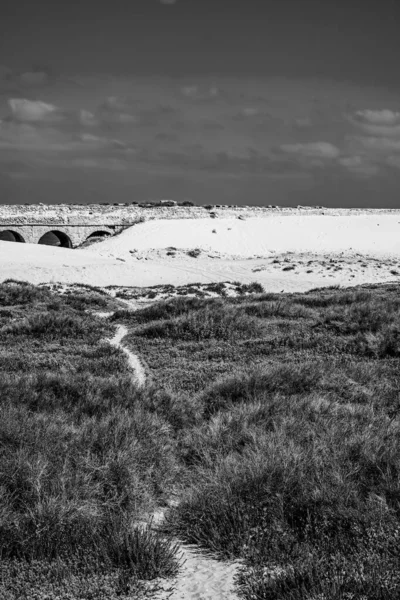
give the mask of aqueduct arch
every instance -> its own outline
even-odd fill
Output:
[[[103,238],[103,239],[111,236],[111,232],[102,230],[98,230],[91,233],[86,239],[87,240],[94,238]]]
[[[4,230],[0,231],[0,241],[6,241],[23,243],[26,241],[25,240],[21,234],[15,231],[11,230]]]
[[[39,238],[38,244],[68,248],[72,248],[72,242],[70,237],[65,233],[61,231],[56,230],[52,230],[47,232]]]

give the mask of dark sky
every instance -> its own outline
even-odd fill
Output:
[[[65,2],[58,0],[1,0],[0,5],[0,202],[66,202],[123,201],[161,198],[190,199],[200,203],[217,203],[400,207],[400,0],[85,0]]]
[[[400,83],[398,63],[400,54],[400,3],[395,0],[178,0],[173,4],[164,4],[159,0],[81,0],[77,2],[63,2],[59,0],[2,0],[0,12],[0,42],[1,60],[9,66],[25,67],[32,62],[71,72],[108,72],[128,74],[242,74],[339,77],[356,81],[396,85]]]

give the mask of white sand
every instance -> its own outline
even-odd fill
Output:
[[[156,600],[237,600],[238,597],[234,590],[234,578],[239,564],[232,562],[219,561],[202,554],[194,547],[187,545],[181,545],[180,548],[182,559],[184,563],[178,576],[173,582],[166,582],[168,587],[173,587],[173,592],[166,594],[162,592],[155,595]]]
[[[114,337],[107,341],[113,346],[121,349],[127,357],[129,366],[133,373],[133,380],[138,387],[140,388],[144,386],[146,377],[144,370],[137,355],[132,352],[122,344],[122,341],[127,334],[128,334],[128,330],[126,326],[120,324],[116,326],[118,327]]]
[[[181,249],[201,248],[207,251],[246,258],[284,252],[302,252],[321,253],[356,252],[377,256],[400,255],[400,214],[372,214],[341,216],[307,215],[272,216],[264,218],[253,218],[242,221],[238,219],[189,219],[148,221],[130,228],[118,236],[110,238],[100,245],[93,245],[85,250],[94,255],[125,257],[132,250],[164,249],[170,247]]]
[[[333,285],[345,286],[376,282],[398,281],[400,270],[400,213],[371,213],[351,216],[307,215],[272,216],[245,220],[216,218],[149,221],[129,228],[121,234],[83,250],[74,250],[27,244],[0,242],[0,281],[11,278],[38,283],[46,282],[81,283],[96,285],[147,286],[161,284],[180,285],[197,282],[239,281],[245,283],[259,281],[267,291],[305,291],[312,288]],[[186,251],[199,247],[202,251],[198,258],[190,258]],[[179,249],[168,256],[166,250],[169,246]]]

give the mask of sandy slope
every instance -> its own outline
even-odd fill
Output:
[[[130,228],[118,236],[109,239],[100,245],[89,247],[86,252],[97,255],[126,257],[128,251],[169,248],[198,248],[219,253],[224,256],[238,256],[246,258],[284,252],[310,252],[314,253],[347,252],[356,252],[377,256],[400,255],[400,214],[381,214],[377,213],[345,216],[317,215],[300,215],[274,216],[244,220],[234,219],[203,219],[189,220],[185,219],[148,221]]]
[[[72,250],[35,245],[0,242],[0,281],[10,278],[38,282],[84,283],[98,285],[148,286],[167,283],[178,285],[189,283],[221,281],[260,282],[267,291],[304,291],[311,288],[332,285],[346,286],[372,282],[398,281],[400,271],[400,214],[371,213],[358,215],[299,215],[273,216],[243,220],[216,218],[150,221],[131,227],[120,235],[82,250]],[[187,250],[201,248],[201,254],[196,258],[188,257]]]

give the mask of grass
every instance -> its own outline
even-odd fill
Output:
[[[174,441],[168,424],[164,419],[146,408],[146,393],[135,388],[128,374],[124,354],[103,341],[113,335],[113,325],[85,311],[104,307],[109,301],[94,290],[85,290],[58,298],[48,290],[14,282],[0,285],[0,548],[1,563],[0,598],[44,597],[49,600],[61,597],[92,599],[126,597],[142,597],[146,590],[141,581],[173,575],[178,568],[177,549],[154,531],[134,525],[168,496],[177,469]]]
[[[73,294],[60,298],[43,289],[11,283],[0,286],[0,549],[2,558],[0,581],[10,597],[22,597],[17,590],[37,589],[44,578],[54,586],[48,597],[87,598],[139,597],[147,592],[142,581],[175,574],[177,567],[177,549],[167,538],[172,534],[218,557],[242,559],[236,582],[241,599],[312,600],[396,600],[400,595],[400,326],[400,285],[371,285],[344,291],[336,287],[313,290],[306,294],[266,294],[251,285],[237,296],[207,299],[181,296],[132,312],[119,310],[106,321],[89,314]],[[124,343],[140,354],[151,377],[145,390],[136,389],[128,376],[124,355],[104,342],[118,321],[126,324],[130,332]],[[139,527],[137,523],[175,492],[180,502],[168,510],[163,533]],[[97,298],[95,289],[82,292]]]
[[[197,258],[201,253],[201,249],[197,248],[193,249],[192,249],[188,251],[187,250],[187,255],[193,258]]]
[[[219,557],[240,558],[245,562],[236,581],[242,598],[310,599],[397,598],[400,592],[400,497],[399,390],[400,342],[398,285],[341,290],[335,287],[303,294],[260,294],[256,296],[210,300],[180,299],[139,311],[131,318],[132,340],[149,367],[156,385],[163,389],[153,410],[168,419],[174,431],[180,464],[181,503],[168,512],[167,530]]]

